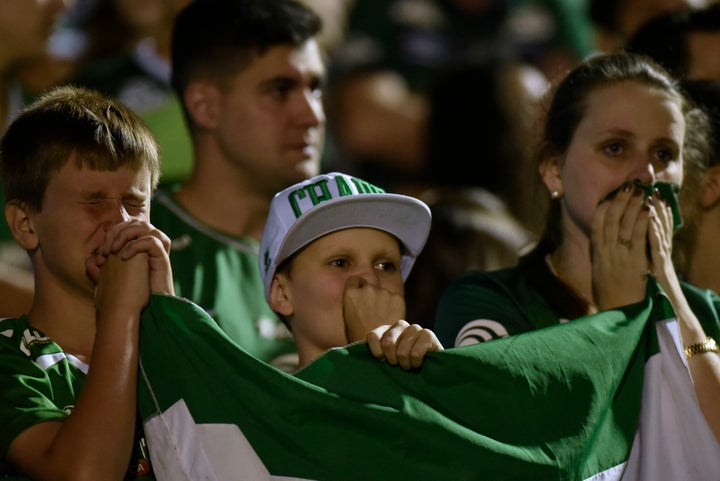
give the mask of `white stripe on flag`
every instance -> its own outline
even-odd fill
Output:
[[[258,481],[311,481],[297,478],[275,476],[271,475],[246,438],[235,424],[196,424],[184,401],[180,400],[161,414],[145,422],[145,429],[154,469],[158,481],[183,481],[187,480],[224,481],[235,479]]]
[[[586,481],[619,481],[623,479],[623,473],[627,464],[628,463],[623,463],[596,474],[585,480]]]
[[[675,481],[679,480],[716,481],[720,478],[720,447],[714,437],[699,407],[690,375],[681,349],[682,344],[676,318],[656,323],[660,353],[650,358],[645,367],[645,378],[639,430],[634,441],[626,469],[621,479],[625,481]]]

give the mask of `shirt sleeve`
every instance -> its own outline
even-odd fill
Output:
[[[8,449],[13,440],[26,429],[43,422],[56,420],[61,421],[67,417],[69,411],[74,406],[58,406],[53,400],[53,387],[48,373],[20,350],[11,349],[4,345],[0,344],[0,459],[4,460]]]

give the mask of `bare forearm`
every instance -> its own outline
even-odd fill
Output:
[[[720,397],[720,356],[715,352],[705,352],[688,357],[688,365],[699,405],[716,439],[720,442]],[[678,285],[670,288],[668,294],[677,316],[683,346],[687,346],[704,343],[707,339],[707,335],[696,316],[690,308]]]
[[[90,371],[76,408],[80,410],[77,417],[79,431],[75,437],[75,450],[81,441],[86,462],[103,473],[118,473],[121,480],[127,469],[134,439],[136,410],[139,318],[121,319],[113,322],[100,318],[98,322],[98,326]]]
[[[688,362],[693,380],[699,405],[717,441],[720,443],[720,408],[718,400],[720,399],[720,357],[717,353],[710,352],[693,356]]]

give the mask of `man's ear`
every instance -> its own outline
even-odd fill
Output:
[[[32,218],[32,213],[29,207],[25,203],[17,201],[9,201],[5,207],[5,218],[16,241],[27,251],[32,252],[36,250],[39,244]]]
[[[700,204],[703,209],[709,209],[715,206],[720,200],[720,165],[716,165],[708,168],[705,172],[702,187],[702,192],[700,198]]]
[[[286,286],[287,277],[282,274],[275,274],[271,283],[268,303],[273,311],[282,315],[285,317],[290,317],[294,311],[292,301]]]
[[[183,100],[189,115],[197,126],[207,129],[212,129],[216,127],[218,123],[218,115],[221,98],[221,93],[216,85],[208,81],[194,81],[187,86],[183,94]]]
[[[560,154],[552,151],[548,148],[544,148],[542,156],[538,166],[538,170],[542,180],[548,191],[552,194],[553,198],[558,198],[562,196],[564,192],[561,171],[561,158]]]

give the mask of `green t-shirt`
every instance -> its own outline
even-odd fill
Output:
[[[475,271],[464,274],[446,289],[439,304],[434,328],[440,342],[447,347],[466,345],[519,334],[579,318],[587,313],[585,304],[572,289],[552,274],[544,259],[544,252],[536,250],[521,260],[517,267],[488,272]],[[720,296],[708,290],[702,290],[682,281],[681,286],[690,306],[708,335],[720,341]]]
[[[87,373],[88,366],[73,356],[65,354],[59,346],[40,332],[30,326],[27,317],[0,320],[0,392],[1,399],[0,408],[0,450],[4,459],[7,449],[16,436],[33,425],[48,421],[63,421],[72,410]]]
[[[250,354],[283,370],[291,370],[296,367],[297,359],[296,347],[291,334],[269,307],[264,296],[264,289],[258,265],[259,242],[251,238],[236,238],[217,231],[203,224],[188,213],[174,200],[172,193],[177,187],[157,190],[152,203],[151,218],[153,225],[169,236],[172,241],[170,254],[176,295],[190,300],[202,307],[231,339]]]
[[[26,429],[43,422],[65,420],[72,411],[88,372],[88,365],[72,355],[65,353],[59,345],[30,325],[26,316],[0,320],[0,477],[16,475],[5,462],[7,450],[14,439]],[[136,449],[128,470],[127,480],[138,478],[136,468],[142,471],[142,479],[153,479],[146,447],[140,430],[138,430]]]

